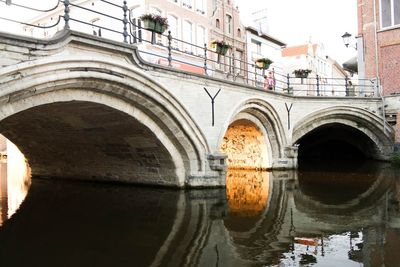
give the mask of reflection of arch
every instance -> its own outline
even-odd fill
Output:
[[[133,69],[129,65],[106,58],[99,57],[95,60],[91,57],[80,56],[79,58],[65,56],[61,59],[51,58],[37,60],[35,65],[25,63],[18,65],[18,70],[14,67],[3,68],[0,74],[3,78],[1,89],[3,99],[8,99],[7,103],[1,106],[1,121],[7,118],[11,120],[13,115],[21,114],[31,108],[33,113],[36,107],[75,104],[79,101],[83,103],[93,103],[98,107],[106,107],[105,111],[109,110],[130,117],[152,133],[155,139],[162,145],[173,162],[175,170],[172,170],[175,181],[165,184],[183,186],[188,176],[204,173],[206,160],[205,156],[209,150],[205,139],[200,130],[187,112],[173,96],[164,88],[142,72]],[[21,137],[23,133],[12,132],[11,128],[5,129],[3,124],[1,129],[9,132],[7,137],[12,140]],[[29,146],[15,142],[25,153],[29,154]],[[20,78],[11,80],[6,77],[15,75]],[[111,174],[110,177],[115,177],[117,181],[120,176]],[[35,166],[31,166],[33,171],[35,173]],[[162,179],[156,183],[163,183]]]
[[[289,202],[288,195],[289,197],[287,186],[288,181],[283,179],[272,179],[270,181],[270,188],[267,207],[263,213],[252,216],[242,216],[235,214],[229,214],[224,219],[224,225],[228,232],[230,241],[232,240],[236,253],[244,260],[252,262],[257,258],[256,262],[266,261],[271,262],[271,260],[278,259],[283,251],[286,251],[291,241],[285,237],[286,232],[284,228],[286,223],[285,217],[288,213]]]
[[[246,120],[255,124],[263,134],[264,134],[268,150],[268,167],[272,167],[272,160],[282,156],[283,148],[286,142],[284,131],[279,117],[277,112],[270,104],[263,100],[259,99],[248,99],[236,107],[231,114],[230,118],[221,129],[221,132],[219,136],[218,147],[221,147],[222,142],[229,125],[234,122],[240,120]]]
[[[394,131],[389,125],[385,124],[385,131],[383,130],[382,119],[379,117],[363,109],[351,107],[340,107],[327,108],[313,113],[297,123],[293,129],[293,136],[292,141],[294,145],[304,136],[314,130],[322,126],[332,124],[341,124],[351,128],[365,135],[373,142],[374,146],[372,154],[375,152],[373,156],[379,159],[388,159],[392,151],[392,146],[394,138]]]
[[[393,185],[393,180],[390,168],[383,168],[380,164],[375,171],[370,168],[364,174],[363,172],[351,173],[340,173],[341,181],[335,180],[336,184],[342,181],[342,186],[346,186],[346,182],[353,183],[355,187],[360,184],[356,180],[363,179],[362,175],[369,176],[368,178],[377,178],[373,180],[363,192],[358,192],[355,198],[349,199],[342,203],[334,204],[325,202],[317,197],[310,196],[303,192],[301,182],[301,176],[304,175],[311,176],[311,179],[317,179],[322,175],[319,171],[315,173],[309,172],[300,173],[298,181],[300,184],[296,186],[298,190],[294,191],[294,198],[297,209],[304,212],[313,213],[317,216],[327,214],[337,215],[344,214],[344,215],[358,213],[362,213],[364,209],[368,210],[370,206],[374,206]],[[336,177],[340,174],[337,171],[332,173],[328,172],[323,174],[329,176]],[[331,186],[329,190],[333,190]],[[372,163],[368,163],[369,166]]]
[[[226,190],[227,197],[230,213],[245,217],[251,217],[263,213],[267,207],[269,202],[272,183],[269,177],[270,172],[251,171],[245,170],[229,169],[227,173]]]

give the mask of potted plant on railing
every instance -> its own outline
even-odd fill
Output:
[[[145,28],[147,29],[155,32],[161,34],[168,28],[168,22],[167,18],[163,17],[159,15],[152,14],[146,13],[148,14],[143,14],[143,15],[139,17],[143,22]]]
[[[255,61],[256,66],[261,69],[268,69],[269,67],[273,62],[273,61],[268,58],[260,58]]]
[[[231,49],[231,46],[223,41],[213,41],[211,44],[212,46],[215,50],[217,54],[221,55],[225,55],[227,52],[230,47]]]
[[[307,69],[298,69],[293,72],[294,73],[296,78],[301,78],[301,84],[303,84],[303,79],[308,77],[309,73],[311,73],[311,70]]]
[[[296,78],[307,78],[309,73],[311,73],[311,70],[307,69],[298,69],[293,72],[294,73]]]

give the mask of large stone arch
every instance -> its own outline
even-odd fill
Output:
[[[394,139],[394,132],[391,126],[381,120],[382,118],[364,109],[346,106],[338,106],[317,111],[307,116],[296,124],[293,129],[292,138],[292,144],[294,145],[298,144],[299,140],[311,132],[319,128],[320,127],[332,124],[338,124],[349,128],[366,136],[374,146],[371,148],[363,148],[365,149],[369,149],[372,156],[377,159],[384,160],[388,160],[390,157],[392,152]]]
[[[190,177],[216,176],[208,167],[206,156],[209,152],[209,148],[205,138],[197,125],[179,102],[161,85],[157,83],[142,71],[134,68],[127,63],[105,56],[82,56],[78,57],[64,55],[61,57],[53,56],[4,68],[0,71],[0,126],[8,138],[14,141],[22,134],[12,130],[11,126],[15,121],[5,127],[1,122],[25,111],[34,112],[36,107],[61,104],[65,106],[69,103],[91,103],[119,113],[123,118],[130,117],[145,129],[152,135],[152,140],[157,140],[173,163],[175,170],[166,172],[159,170],[159,177],[153,180],[129,180],[129,174],[112,173],[102,178],[114,181],[160,184],[183,187],[191,184]],[[23,152],[29,155],[29,146],[16,142]],[[173,179],[162,180],[163,174],[172,175]],[[32,166],[33,174],[40,174],[35,172],[36,166]]]
[[[271,104],[262,99],[251,98],[246,100],[241,103],[232,111],[230,116],[221,129],[218,140],[218,148],[221,147],[225,134],[232,123],[242,120],[251,122],[253,124],[263,133],[268,150],[268,169],[273,167],[274,160],[283,157],[283,149],[286,144],[286,136],[283,129],[280,118],[278,114]]]

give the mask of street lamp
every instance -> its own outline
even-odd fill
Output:
[[[349,34],[351,33],[345,32],[342,36],[343,41],[345,46],[348,47],[350,42],[350,37],[353,35]]]

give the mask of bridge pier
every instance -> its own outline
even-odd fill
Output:
[[[219,152],[214,153],[207,156],[208,164],[210,170],[208,170],[209,175],[205,176],[200,176],[202,175],[197,176],[191,175],[186,179],[186,187],[193,188],[197,188],[220,187],[226,187],[226,176],[227,166],[226,161],[228,156]]]
[[[298,165],[298,147],[296,146],[286,146],[284,149],[284,157],[273,160],[272,169],[278,170],[287,169],[297,169]]]

